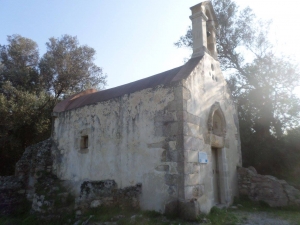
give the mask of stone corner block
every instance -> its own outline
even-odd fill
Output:
[[[194,186],[185,186],[185,198],[186,200],[190,200],[194,199],[199,198],[199,197],[201,193],[200,186],[198,185]]]
[[[192,151],[188,150],[184,152],[185,161],[188,162],[195,162],[195,163],[199,162],[198,155],[199,154],[198,151]]]
[[[199,185],[200,183],[200,178],[199,174],[185,174],[185,185],[190,186],[195,185]]]

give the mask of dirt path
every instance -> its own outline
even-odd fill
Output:
[[[271,213],[263,212],[239,212],[241,211],[233,213],[243,221],[244,222],[239,223],[239,225],[295,225],[285,220],[278,218],[272,214]]]

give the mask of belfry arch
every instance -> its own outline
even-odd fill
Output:
[[[216,40],[216,36],[218,24],[217,25],[216,16],[214,10],[211,8],[209,4],[204,4],[203,7],[203,12],[206,16],[207,17],[206,26],[207,44],[207,48],[212,57],[216,58],[217,57]]]

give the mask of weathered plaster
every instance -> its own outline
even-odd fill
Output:
[[[181,131],[177,116],[177,112],[182,106],[178,97],[181,87],[176,85],[167,87],[159,86],[153,89],[147,89],[104,102],[60,113],[55,117],[53,137],[58,150],[54,152],[55,158],[54,167],[59,178],[79,183],[88,180],[95,181],[99,180],[114,179],[119,188],[142,183],[143,187],[140,201],[142,208],[164,212],[164,205],[171,200],[177,198],[178,192],[178,151],[180,151],[180,141],[178,135]],[[80,150],[80,139],[82,135],[88,135],[88,149]]]
[[[238,125],[236,119],[236,111],[235,106],[231,99],[230,95],[227,91],[227,85],[220,69],[219,62],[209,55],[205,53],[203,58],[195,69],[187,79],[183,83],[185,92],[192,93],[186,98],[187,106],[186,111],[182,113],[186,115],[184,125],[184,156],[185,154],[184,165],[185,181],[184,183],[185,195],[183,200],[188,201],[192,199],[197,199],[201,212],[209,212],[210,208],[215,204],[213,182],[212,159],[211,148],[215,147],[219,149],[218,157],[220,173],[220,198],[222,204],[228,205],[233,202],[233,197],[237,195],[237,181],[236,166],[241,165],[241,155],[239,142],[236,137],[239,135]],[[218,132],[218,136],[212,132],[212,116],[219,106],[220,116],[223,116],[224,130]],[[198,163],[198,155],[199,151],[206,152],[208,156],[208,164],[203,164]],[[223,118],[219,117],[219,122]],[[200,186],[201,191],[198,191]]]

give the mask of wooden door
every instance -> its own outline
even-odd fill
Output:
[[[214,200],[215,204],[219,204],[220,202],[220,184],[219,180],[220,180],[219,174],[219,170],[218,153],[218,149],[216,148],[212,148],[212,166],[213,180],[213,184]]]

